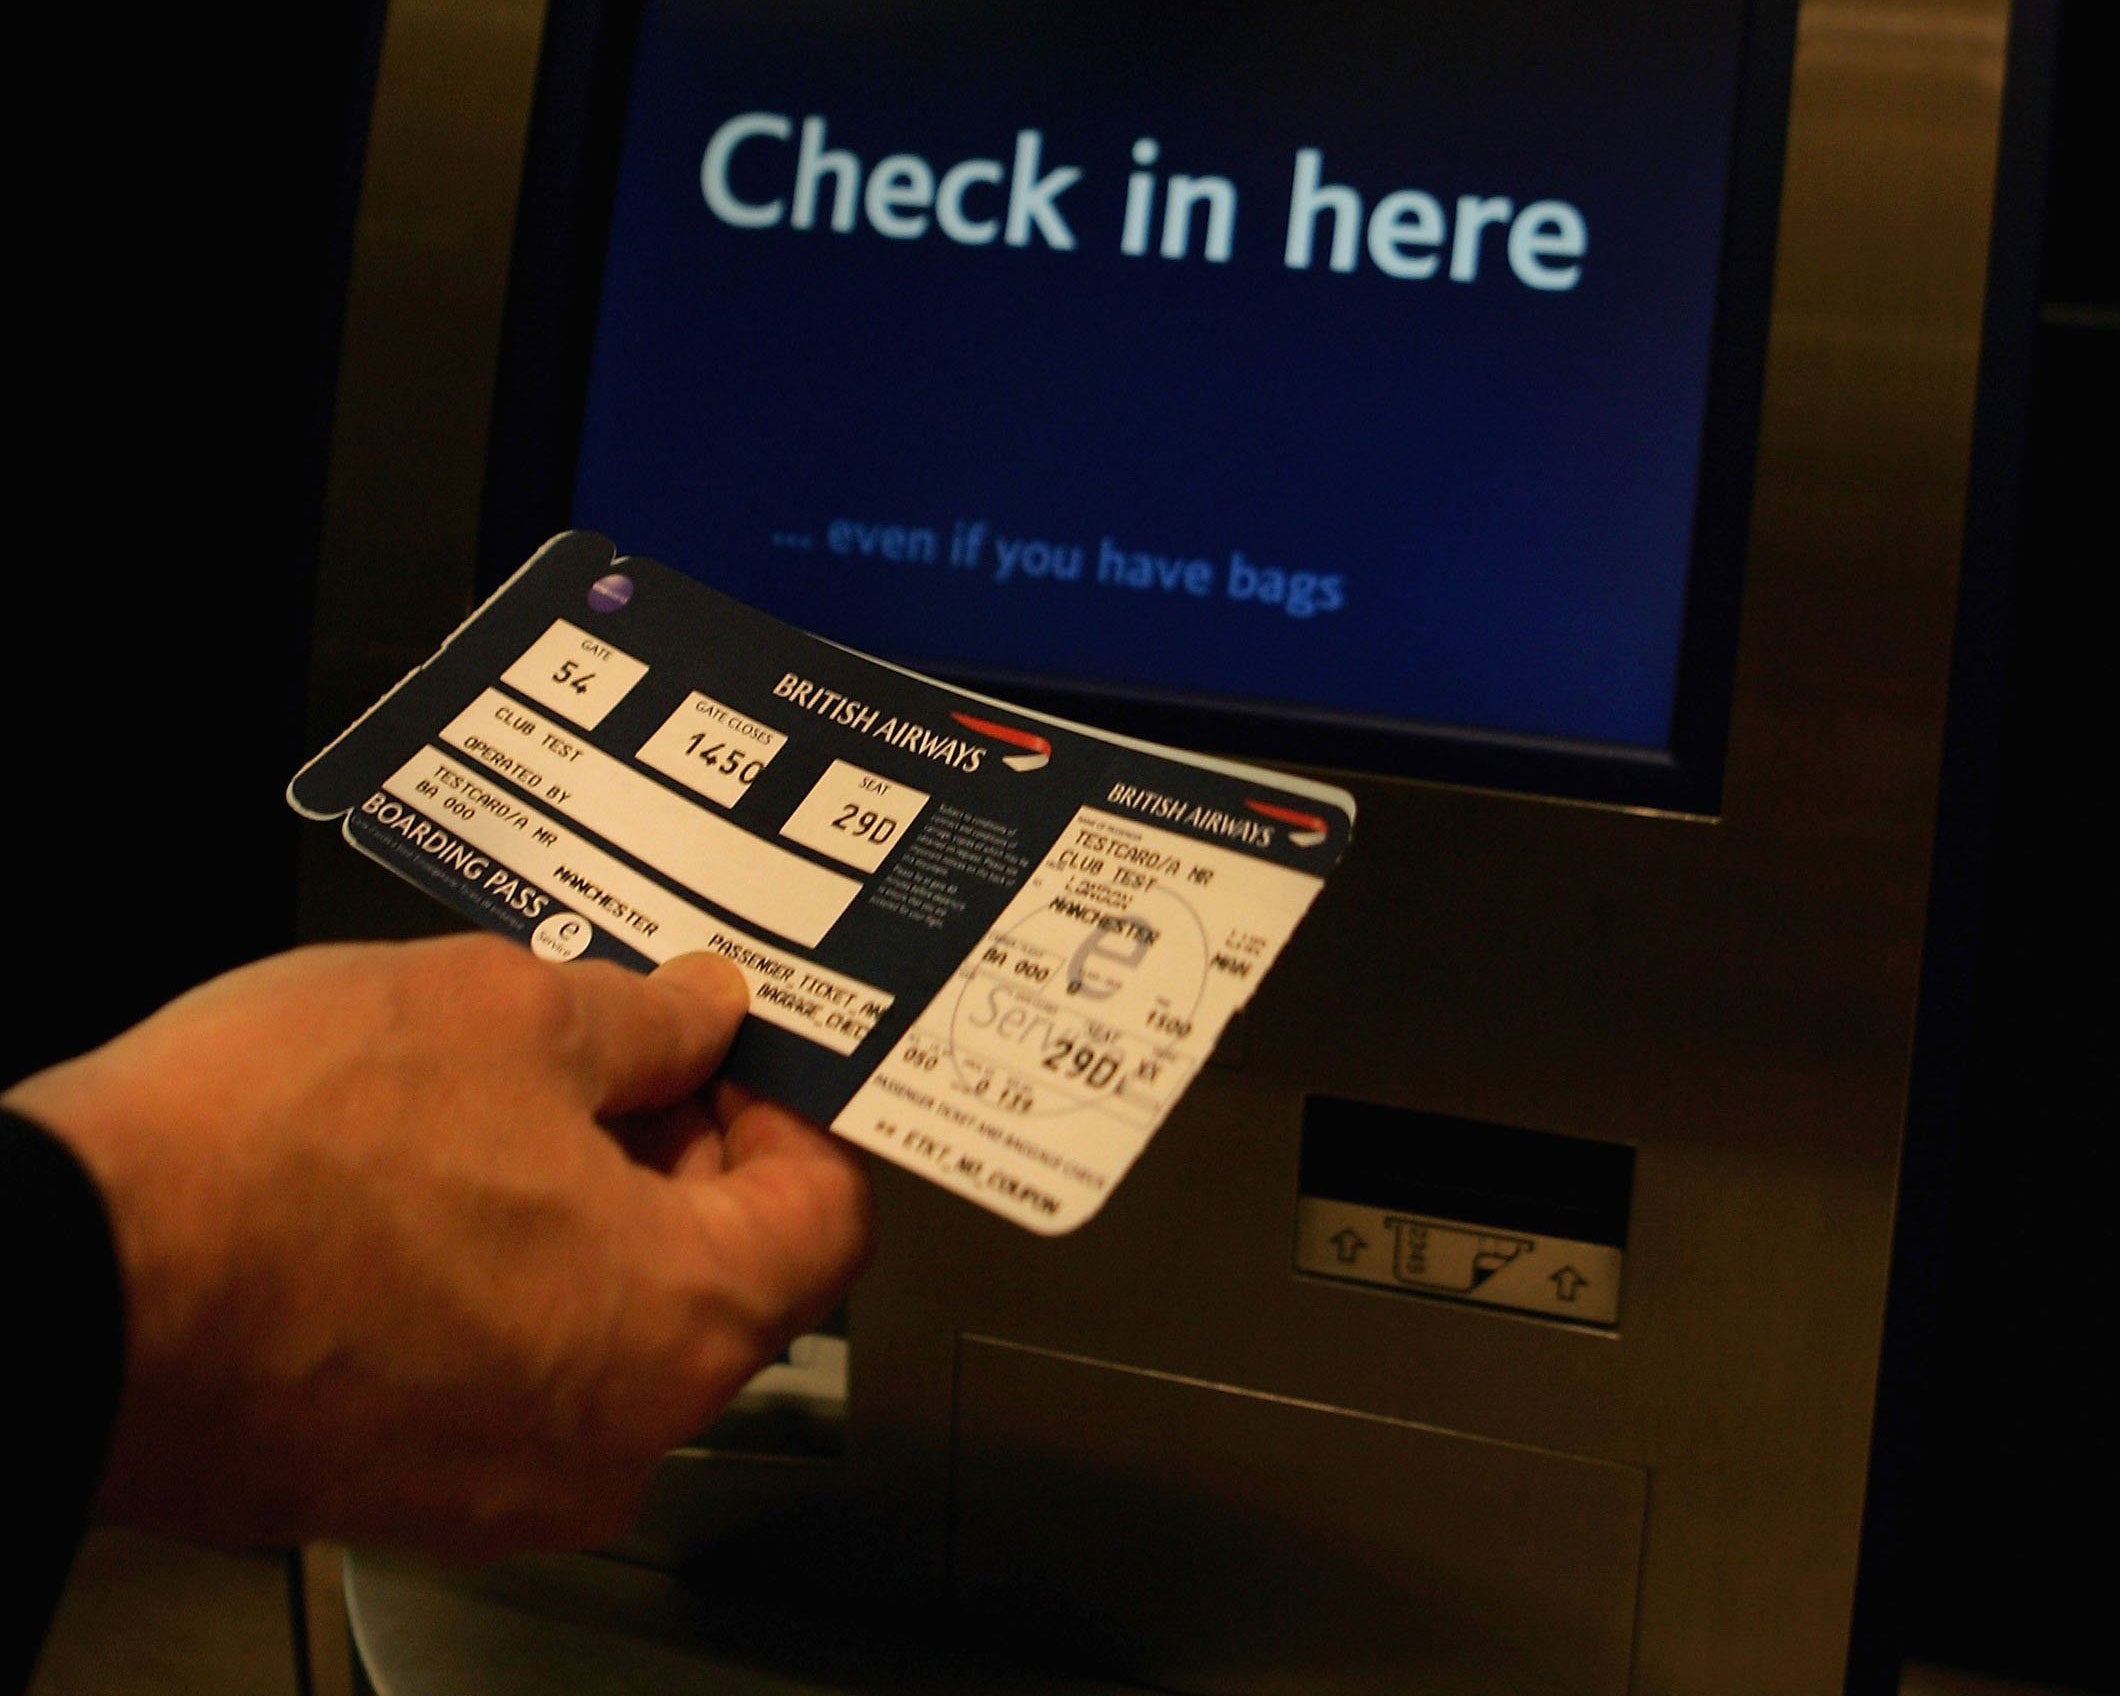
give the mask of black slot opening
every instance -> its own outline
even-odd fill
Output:
[[[1635,1151],[1630,1146],[1325,1096],[1306,1096],[1303,1106],[1299,1191],[1305,1196],[1625,1248]]]

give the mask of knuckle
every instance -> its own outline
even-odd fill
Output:
[[[475,957],[478,983],[492,1015],[537,1041],[569,1045],[579,1034],[581,1016],[578,1002],[561,970],[502,939],[488,936]]]
[[[818,1245],[825,1277],[847,1279],[867,1265],[874,1254],[875,1216],[873,1190],[865,1169],[852,1157],[819,1162],[804,1174],[804,1228],[806,1239]]]
[[[678,1407],[673,1410],[673,1424],[689,1427],[673,1440],[696,1435],[784,1345],[790,1330],[791,1313],[761,1293],[722,1278],[703,1286],[694,1297],[690,1345],[684,1352],[678,1374],[672,1376],[682,1387]]]

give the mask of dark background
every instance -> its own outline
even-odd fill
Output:
[[[16,710],[8,716],[17,772],[1,856],[21,948],[6,1029],[7,1077],[93,1044],[203,977],[293,941],[296,825],[280,794],[297,761],[331,405],[358,177],[383,15],[381,0],[304,0],[296,6],[94,9],[27,29],[16,75],[55,102],[21,156],[9,270],[26,291],[12,357],[23,444],[11,487]]]
[[[1980,905],[1957,1077],[1947,1242],[1931,1294],[1937,1331],[1926,1383],[1905,1566],[1913,1647],[1934,1658],[2102,1691],[2120,1685],[2120,1656],[2109,1625],[2114,1452],[2107,1399],[2098,1392],[2112,1331],[2102,1170],[2109,1164],[2102,1008],[2110,1004],[2097,913],[2110,852],[2091,825],[2113,719],[2101,681],[2113,667],[2112,635],[2085,613],[2114,545],[2107,509],[2117,446],[2112,400],[2120,379],[2120,270],[2109,235],[2117,146],[2113,9],[2090,0],[2066,0],[2062,24],[2022,496],[2009,601],[1983,630],[1961,631],[1961,647],[2006,642],[1998,760],[1993,772],[1986,863],[1964,895]],[[1949,1026],[1952,1010],[1933,1007],[1926,1016]]]
[[[25,31],[20,77],[52,99],[54,113],[20,151],[10,273],[30,302],[18,309],[12,597],[14,786],[5,839],[7,933],[17,940],[4,1065],[11,1078],[93,1043],[199,978],[292,939],[295,825],[279,794],[300,753],[299,709],[351,209],[381,13],[374,0],[308,0],[301,6],[110,14]],[[1985,872],[1969,881],[1979,920],[1962,1060],[1948,1246],[1940,1256],[1906,1561],[1909,1650],[1927,1657],[2088,1688],[2113,1687],[2107,1596],[2113,1471],[2101,1382],[2112,1331],[2105,1288],[2107,1106],[2094,1012],[2105,1004],[2099,874],[2111,857],[2093,819],[2103,774],[2111,641],[2087,614],[2108,578],[2120,292],[2108,237],[2114,146],[2110,9],[2079,0],[2065,9],[2025,487],[2007,626],[2008,662]]]

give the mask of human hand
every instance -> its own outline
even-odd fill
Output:
[[[690,955],[642,978],[603,963],[552,966],[490,936],[308,949],[262,961],[195,989],[102,1048],[22,1082],[5,1099],[72,1145],[105,1195],[127,1298],[126,1383],[100,1506],[123,1523],[235,1544],[366,1539],[467,1556],[605,1541],[628,1526],[656,1458],[698,1431],[751,1374],[830,1307],[869,1253],[868,1181],[851,1152],[803,1119],[724,1084],[711,1110],[694,1095],[724,1057],[747,1004],[741,977],[722,960]]]

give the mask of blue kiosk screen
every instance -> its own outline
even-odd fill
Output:
[[[707,4],[651,0],[640,24],[596,324],[573,518],[834,639],[961,676],[1061,680],[1090,693],[1217,700],[1275,712],[1654,753],[1669,747],[1695,534],[1744,23],[1740,4],[1392,1],[1388,4]]]

